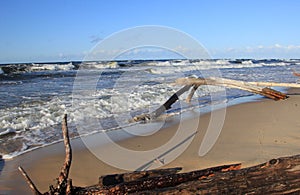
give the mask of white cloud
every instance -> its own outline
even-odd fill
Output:
[[[276,43],[277,44],[271,45],[265,45],[251,46],[247,46],[243,48],[231,48],[219,49],[215,49],[211,52],[214,56],[214,58],[300,58],[300,45],[284,45]]]

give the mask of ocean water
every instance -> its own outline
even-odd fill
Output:
[[[64,113],[68,113],[68,121],[71,137],[75,137],[92,134],[96,132],[110,131],[135,124],[129,123],[129,119],[138,114],[149,112],[165,102],[170,96],[181,87],[173,84],[177,78],[191,76],[195,77],[220,76],[227,78],[248,81],[288,82],[293,83],[298,82],[298,78],[292,75],[293,70],[300,72],[300,60],[279,60],[275,59],[267,60],[233,60],[217,59],[215,60],[142,60],[102,62],[68,62],[13,64],[0,64],[0,155],[7,159],[40,147],[61,141],[62,137],[60,124]],[[224,101],[224,97],[219,99],[211,100],[211,96],[223,90],[219,87],[210,87],[204,86],[199,88],[191,104],[184,103],[184,96],[166,113],[171,116],[193,109],[200,111],[211,104],[217,104]],[[244,91],[232,89],[226,89],[225,101],[229,102],[238,98],[255,95]],[[89,125],[90,119],[97,119],[100,124],[96,128]],[[87,127],[78,131],[78,124],[84,125]]]

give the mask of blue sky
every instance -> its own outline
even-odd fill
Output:
[[[300,58],[300,11],[300,1],[296,0],[226,0],[201,0],[187,1],[165,0],[96,0],[92,1],[66,0],[25,0],[1,0],[0,5],[0,63],[16,62],[58,61],[81,60],[95,46],[97,42],[121,30],[143,25],[155,25],[166,26],[180,30],[192,36],[206,48],[213,58]]]

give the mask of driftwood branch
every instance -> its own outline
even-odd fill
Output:
[[[162,114],[167,110],[169,110],[174,103],[178,100],[180,95],[181,95],[185,92],[189,90],[192,86],[193,85],[186,85],[183,87],[175,93],[162,105],[154,111],[148,114],[144,114],[133,117],[133,118],[130,122],[146,121],[157,118],[158,117]]]
[[[20,165],[18,168],[21,173],[24,177],[30,188],[34,193],[36,195],[41,195],[41,194],[35,185],[25,171]]]
[[[65,114],[63,118],[62,125],[62,129],[64,141],[66,155],[65,157],[65,161],[62,168],[61,169],[59,176],[57,179],[57,184],[55,188],[52,184],[49,188],[49,192],[43,193],[46,194],[72,194],[73,192],[72,180],[68,178],[72,159],[72,151],[70,143],[68,130],[67,121],[67,115]],[[22,167],[19,167],[19,169],[22,174],[25,178],[29,186],[34,192],[36,195],[41,194],[36,187],[25,171]]]
[[[276,90],[269,88],[270,87],[287,87],[300,88],[300,84],[294,83],[285,83],[263,82],[248,82],[229,79],[221,78],[216,78],[213,77],[209,78],[180,78],[176,80],[176,84],[185,86],[175,93],[162,105],[157,109],[154,112],[140,115],[134,117],[130,122],[147,121],[153,119],[155,119],[165,112],[166,110],[170,109],[173,104],[178,100],[180,95],[192,88],[189,94],[186,99],[186,102],[190,103],[193,96],[196,90],[202,85],[209,85],[220,86],[228,88],[234,88],[247,91],[253,93],[261,95],[274,100],[283,100],[289,97],[287,95]]]
[[[293,75],[299,77],[300,77],[300,73],[299,73],[294,70],[293,71]]]
[[[285,83],[265,82],[250,82],[221,78],[212,77],[208,78],[180,78],[176,80],[176,84],[183,85],[187,85],[187,84],[191,85],[195,84],[202,85],[215,85],[227,87],[237,88],[240,86],[242,89],[244,86],[248,86],[269,87],[289,87],[300,88],[300,84],[294,83]]]
[[[72,151],[70,143],[68,130],[67,121],[67,114],[65,114],[63,118],[62,125],[62,129],[64,141],[66,157],[65,155],[65,161],[58,178],[58,187],[56,188],[61,189],[61,188],[65,189],[69,187],[69,188],[71,187],[67,185],[68,183],[67,179],[68,181],[69,170],[71,165],[72,157]]]

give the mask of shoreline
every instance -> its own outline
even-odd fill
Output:
[[[224,164],[241,162],[243,167],[260,163],[275,157],[284,156],[299,153],[299,138],[297,130],[300,129],[300,123],[296,120],[300,113],[297,108],[300,104],[299,90],[291,89],[288,94],[299,94],[293,95],[287,100],[281,101],[264,100],[239,104],[228,107],[224,125],[220,135],[214,147],[205,156],[201,157],[197,155],[198,150],[208,124],[210,120],[211,113],[201,115],[199,121],[200,121],[197,133],[187,149],[177,158],[163,168],[180,166],[183,167],[183,171],[187,171],[209,167]],[[19,165],[23,166],[37,186],[42,191],[46,191],[48,187],[58,175],[60,169],[64,160],[64,144],[61,142],[32,151],[16,157],[11,160],[5,160],[4,163],[0,181],[1,182],[0,193],[7,193],[16,194],[21,192],[26,194],[31,192],[24,180],[16,169]],[[91,185],[97,183],[98,176],[115,173],[126,172],[126,171],[110,166],[101,161],[90,152],[85,146],[81,139],[78,138],[71,141],[73,152],[73,160],[71,168],[70,176],[73,180],[74,185],[81,186]],[[129,149],[137,151],[144,151],[155,148],[169,140],[175,133],[178,125],[173,126],[169,126],[151,135],[147,136],[134,137],[119,141],[118,144]],[[197,124],[198,118],[194,119],[184,119],[183,123],[185,127],[190,124]],[[120,158],[126,160],[126,156],[120,156]],[[94,142],[94,147],[97,148],[98,144]]]
[[[208,105],[204,107],[196,107],[189,110],[184,111],[168,117],[169,116],[165,116],[164,115],[162,119],[157,119],[157,120],[150,123],[142,124],[143,125],[147,125],[147,130],[144,129],[145,132],[137,132],[142,135],[144,134],[151,133],[151,129],[149,131],[149,127],[151,128],[151,123],[158,123],[162,124],[162,128],[164,128],[176,125],[179,121],[180,120],[192,119],[196,117],[194,112],[200,110],[201,108],[201,112],[197,113],[195,114],[197,115],[203,115],[211,113],[212,111],[213,110],[223,109],[225,105],[226,109],[228,107],[240,104],[255,102],[264,101],[264,97],[260,97],[259,95],[255,94],[252,95],[239,97],[234,99],[227,100],[227,102],[225,103],[219,103],[215,105],[214,104],[214,109],[213,109],[211,105]],[[15,158],[40,149],[63,142],[63,138],[52,143],[49,143],[38,147],[34,147],[28,150],[23,151],[16,154],[8,154],[0,155],[0,159],[7,161],[12,160]],[[115,129],[109,129],[104,131],[94,132],[90,134],[85,134],[70,138],[70,140],[74,140],[81,139],[85,137],[89,137],[95,135],[95,134],[108,133],[118,134],[122,129],[123,128],[127,128],[139,124],[135,124],[133,125],[129,125]],[[122,136],[124,137],[119,139],[127,139],[130,137],[126,136]],[[135,133],[133,133],[134,137]]]

